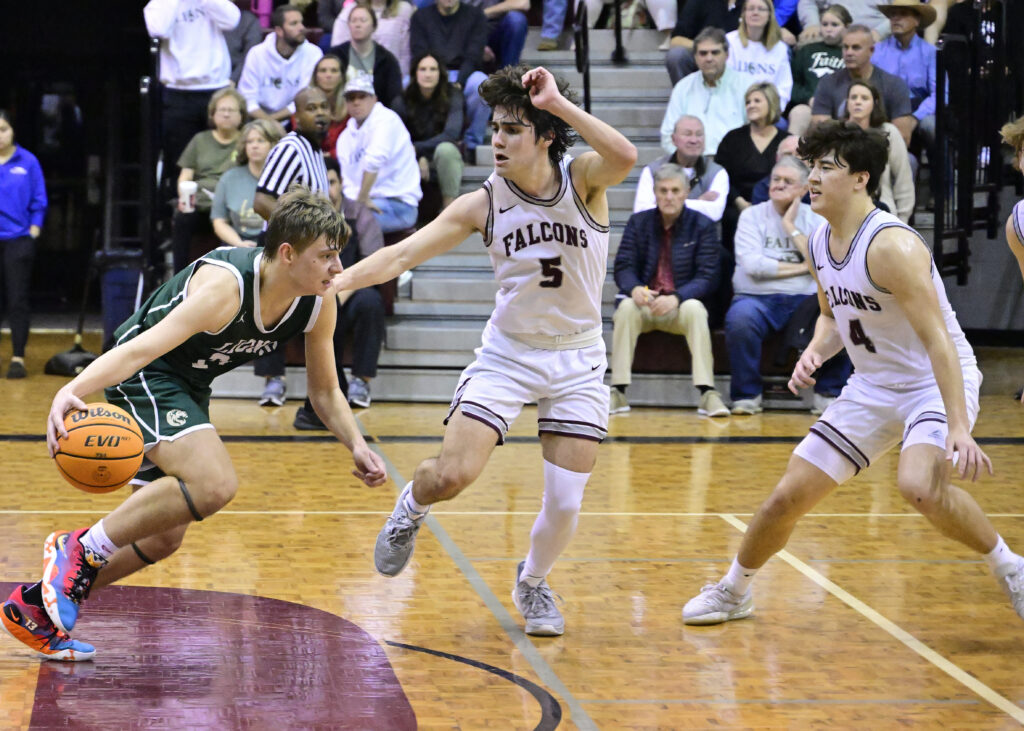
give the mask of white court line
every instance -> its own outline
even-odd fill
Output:
[[[776,555],[809,579],[823,588],[848,606],[901,642],[917,654],[1020,723],[1024,725],[1024,709],[995,691],[923,643],[865,603],[861,601],[785,550],[781,550]],[[731,514],[721,514],[722,519],[743,533],[747,531],[747,525]]]

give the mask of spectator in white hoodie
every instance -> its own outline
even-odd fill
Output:
[[[173,167],[193,135],[208,129],[207,107],[212,93],[229,85],[231,81],[231,62],[224,33],[235,28],[239,23],[240,11],[230,0],[149,0],[143,11],[148,34],[160,40],[160,81],[164,88],[162,96],[162,133],[161,148],[164,154],[165,174],[169,177],[177,177]]]
[[[411,137],[400,116],[377,100],[370,75],[360,74],[346,84],[344,94],[350,118],[337,143],[337,159],[341,165],[344,196],[367,206],[374,212],[384,234],[412,227],[416,223],[421,196],[420,171]]]
[[[275,8],[272,19],[273,32],[267,35],[263,42],[251,49],[247,55],[238,85],[239,92],[247,99],[247,111],[253,118],[272,119],[286,124],[295,110],[293,100],[300,91],[307,86],[316,65],[324,53],[319,47],[306,41],[306,30],[303,24],[301,11],[293,5],[283,5]]]
[[[728,66],[733,69],[747,74],[755,81],[766,81],[773,84],[778,92],[782,109],[786,108],[792,93],[793,84],[788,45],[782,40],[781,30],[776,19],[773,0],[745,0],[738,28],[725,34],[729,45]]]

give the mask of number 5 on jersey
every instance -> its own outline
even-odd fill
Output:
[[[540,287],[551,288],[557,288],[561,286],[563,281],[563,273],[560,268],[561,264],[561,257],[553,257],[551,258],[539,259],[542,270],[542,276],[546,278],[540,282]]]

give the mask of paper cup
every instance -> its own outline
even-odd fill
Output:
[[[182,181],[178,183],[179,209],[183,212],[191,212],[195,211],[196,201],[196,195],[198,187],[196,181]]]

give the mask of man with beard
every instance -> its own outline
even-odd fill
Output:
[[[305,88],[293,99],[296,110],[296,129],[284,136],[270,152],[258,181],[253,208],[260,216],[269,221],[278,199],[295,183],[301,183],[312,191],[327,197],[329,186],[321,148],[321,144],[329,125],[329,108],[326,95],[318,88]],[[278,349],[254,362],[255,375],[266,377],[265,388],[259,400],[260,406],[282,406],[286,400],[285,365],[283,349]]]
[[[273,32],[267,35],[263,42],[251,49],[247,55],[238,84],[238,90],[247,100],[247,112],[254,118],[273,119],[284,123],[296,111],[292,101],[301,89],[307,86],[317,63],[323,55],[322,50],[314,44],[306,42],[306,30],[303,24],[301,10],[291,5],[283,5],[275,9],[272,18]]]

